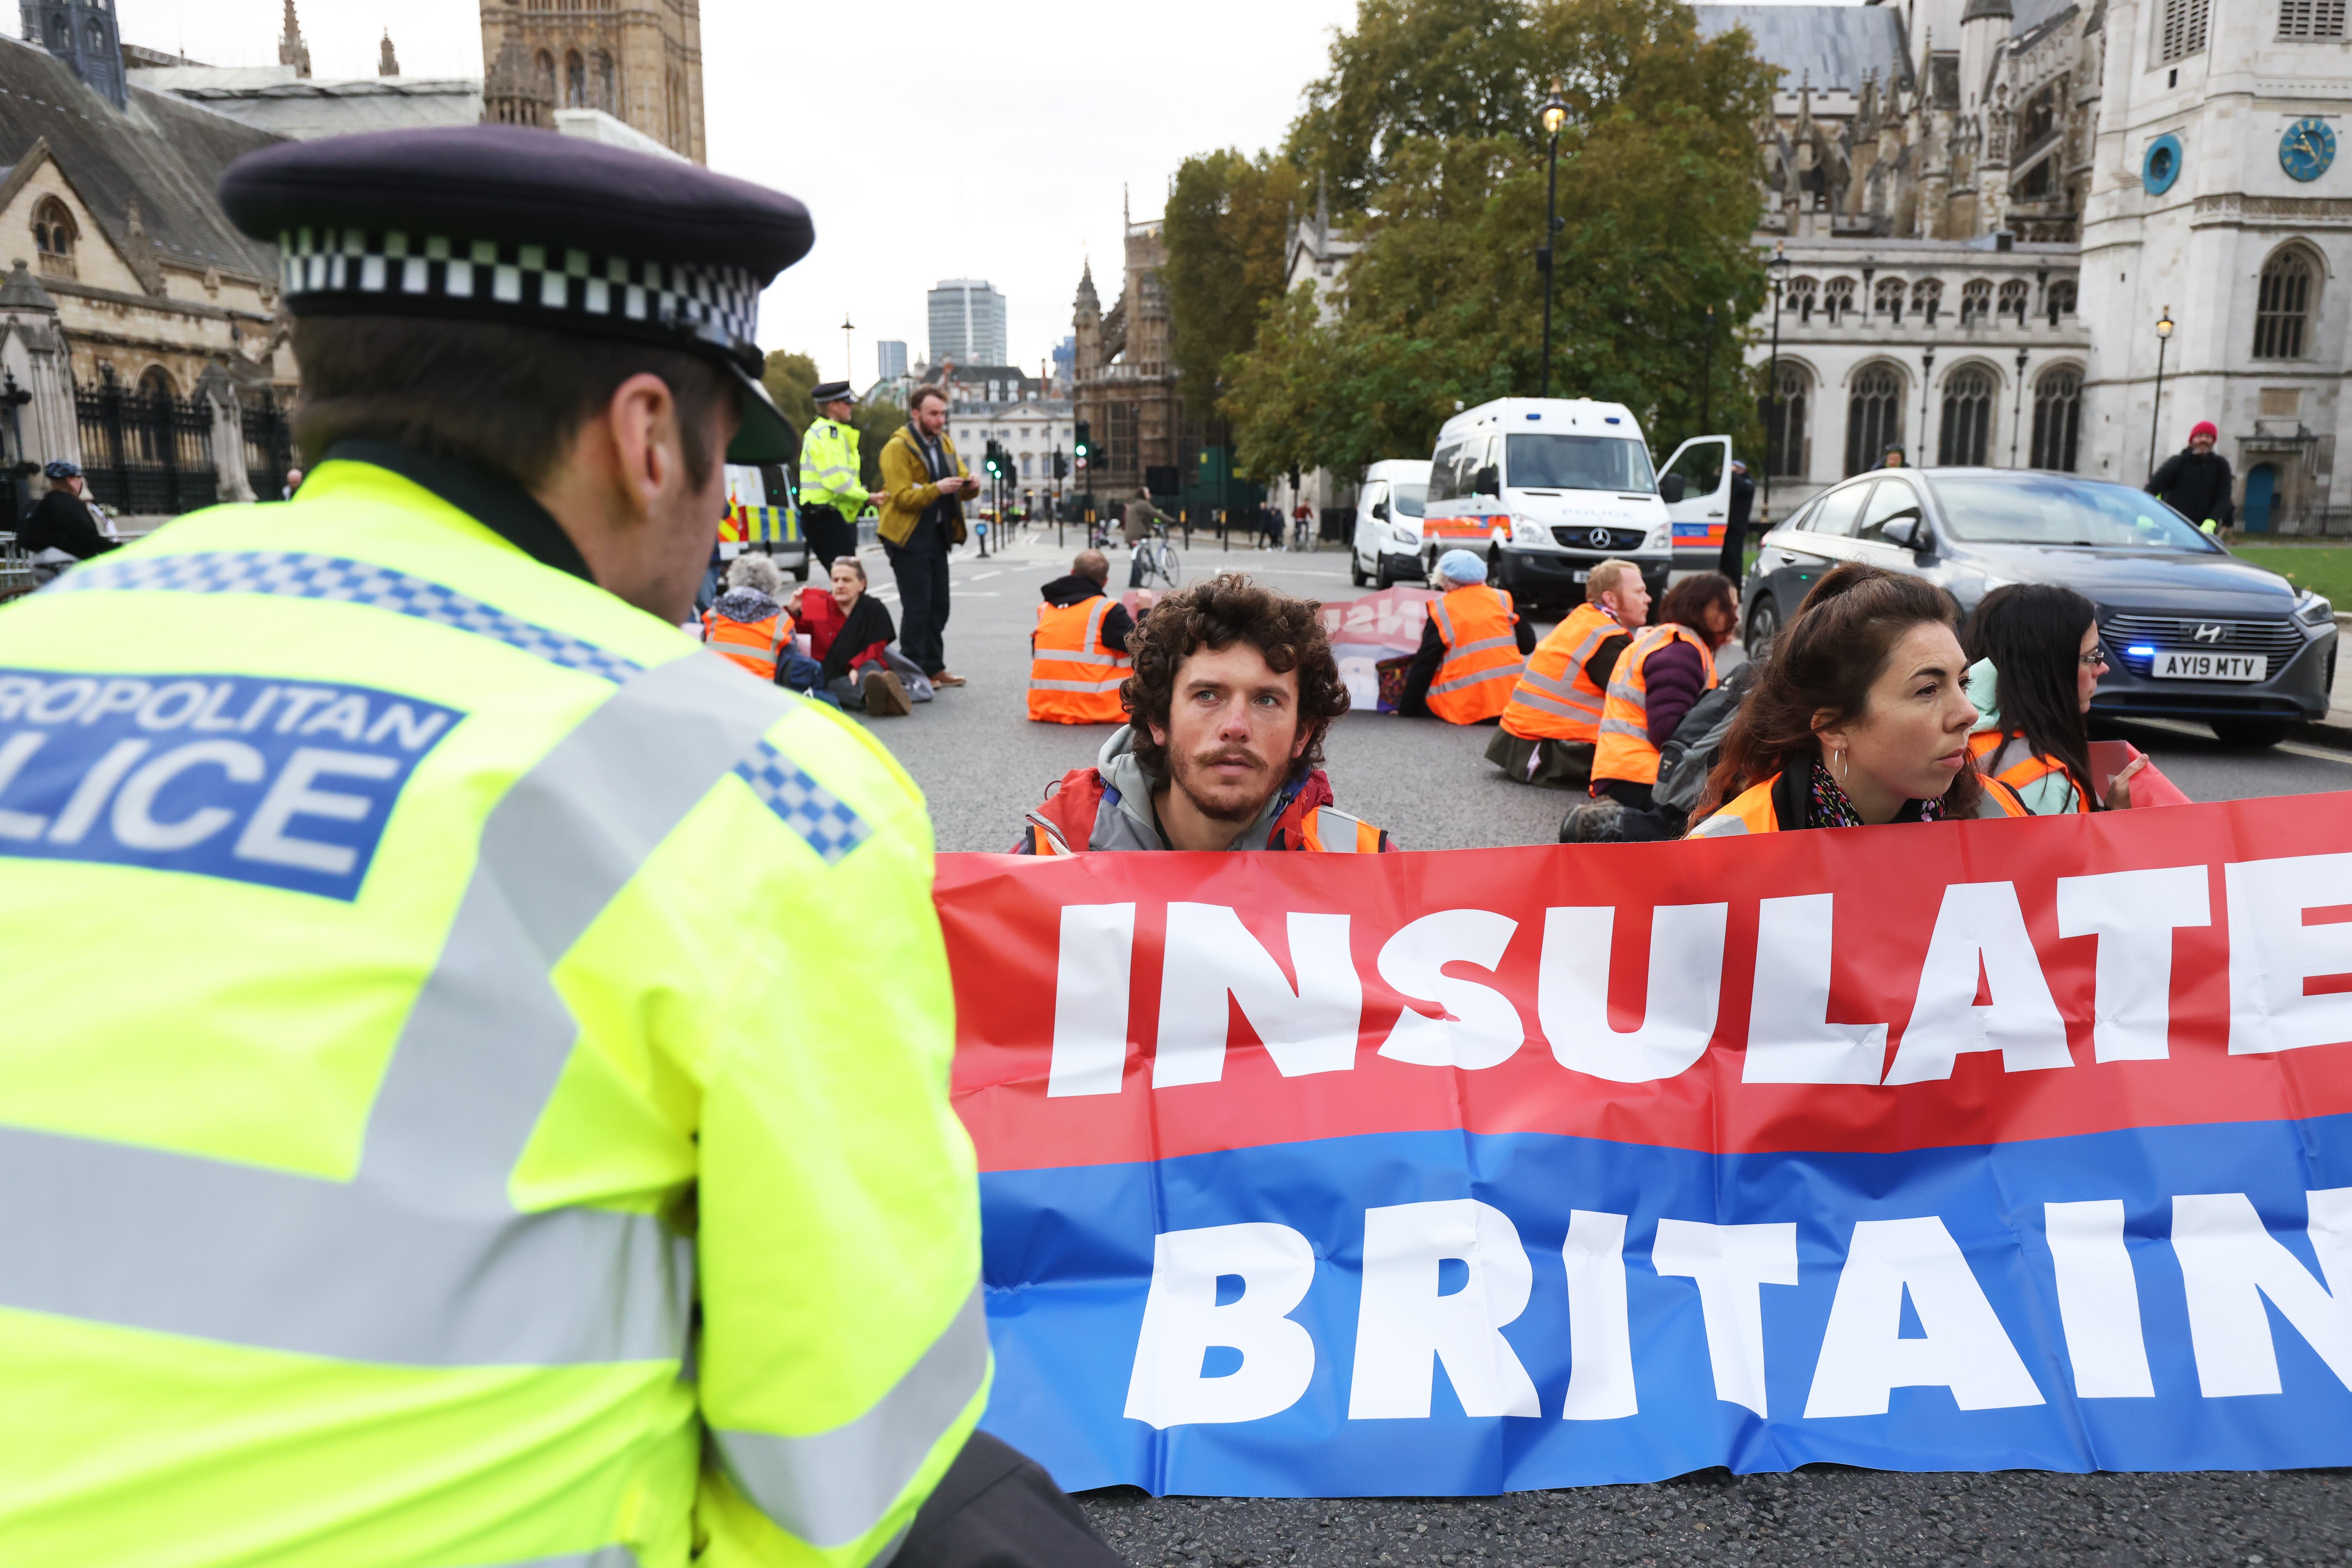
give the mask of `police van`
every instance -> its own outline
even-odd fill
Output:
[[[1518,601],[1562,606],[1582,601],[1591,567],[1612,557],[1635,562],[1653,595],[1663,594],[1674,560],[1673,526],[1667,504],[1680,498],[1683,482],[1675,475],[1659,484],[1641,427],[1628,407],[1592,400],[1499,399],[1457,413],[1442,427],[1433,456],[1422,524],[1423,562],[1430,570],[1446,550],[1465,548],[1487,559],[1490,584],[1507,590]]]
[[[729,511],[719,524],[719,550],[722,559],[730,559],[748,549],[770,554],[781,569],[799,581],[807,581],[810,558],[794,500],[781,465],[725,465]]]

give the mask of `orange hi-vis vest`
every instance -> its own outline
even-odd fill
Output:
[[[1603,608],[1589,602],[1579,606],[1540,642],[1529,658],[1502,715],[1501,727],[1507,733],[1526,739],[1555,739],[1597,743],[1606,695],[1583,668],[1609,637],[1624,634],[1622,627]]]
[[[707,610],[702,618],[705,643],[761,680],[773,683],[782,653],[792,645],[793,623],[790,616],[781,612],[756,622],[738,622]]]
[[[1776,772],[1720,806],[1715,813],[1694,823],[1685,835],[1685,839],[1724,838],[1784,831],[1774,793],[1782,775]],[[1995,779],[1988,779],[1975,815],[1980,819],[2006,817],[2020,818],[2031,815],[2013,792]]]
[[[1067,606],[1039,605],[1037,624],[1032,634],[1033,664],[1028,693],[1028,716],[1034,721],[1080,724],[1123,723],[1128,718],[1118,694],[1132,667],[1129,655],[1112,650],[1102,641],[1101,625],[1116,601],[1098,593]]]
[[[1678,623],[1670,622],[1643,630],[1618,662],[1609,685],[1591,773],[1594,781],[1619,780],[1651,786],[1658,779],[1661,749],[1649,739],[1646,713],[1646,660],[1652,653],[1675,641],[1686,642],[1700,653],[1707,690],[1718,685],[1712,652],[1702,638]]]
[[[2074,787],[2074,813],[2088,814],[2092,809],[2087,793],[2059,759],[2036,754],[2032,754],[1989,776],[2020,792],[2051,773],[2064,775]],[[1970,735],[1969,746],[1981,770],[1982,764],[2000,751],[2009,740],[2022,739],[2022,732],[1988,730]]]
[[[1448,651],[1427,695],[1431,712],[1454,724],[1472,724],[1500,716],[1507,706],[1515,685],[1524,668],[1514,629],[1517,621],[1508,593],[1479,583],[1454,589],[1428,607]]]

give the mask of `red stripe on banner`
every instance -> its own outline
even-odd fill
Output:
[[[2352,900],[2352,795],[2339,794],[2067,817],[1827,831],[1654,845],[1558,846],[1388,855],[1093,853],[1066,858],[941,855],[936,888],[959,1004],[955,1095],[986,1170],[1085,1166],[1394,1131],[1544,1132],[1711,1152],[1905,1150],[2069,1135],[2129,1127],[2313,1117],[2352,1110],[2351,999],[2352,930],[2326,923]],[[1672,934],[1653,973],[1653,921]]]

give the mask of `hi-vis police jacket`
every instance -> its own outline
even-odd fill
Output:
[[[113,1564],[602,1568],[868,1563],[898,1537],[974,1424],[989,1385],[972,1148],[947,1103],[952,1001],[929,889],[932,842],[919,793],[883,751],[825,707],[777,690],[578,577],[542,565],[448,502],[448,465],[331,460],[288,503],[195,514],[0,612],[0,915],[14,986],[0,1058],[0,1558],[11,1568]]]

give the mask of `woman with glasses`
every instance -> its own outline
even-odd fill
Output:
[[[1969,741],[1980,771],[2010,786],[2032,813],[2050,816],[2130,806],[2132,779],[2147,763],[2142,756],[2119,772],[2101,802],[2095,787],[2085,718],[2099,678],[2107,668],[2092,601],[2069,588],[2047,584],[2016,584],[1995,589],[1981,601],[1968,625],[1963,645],[1970,661],[1968,694],[1981,713]]]

